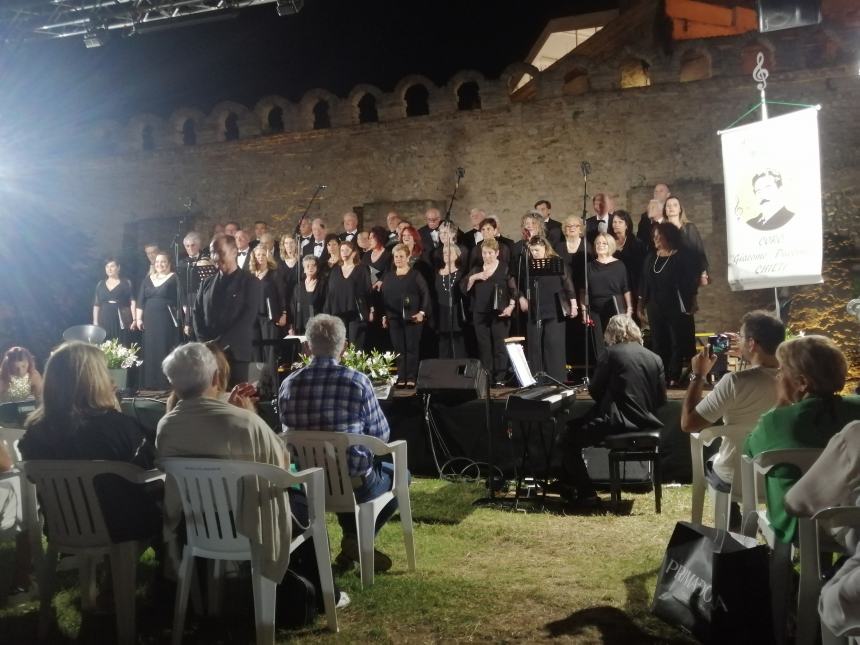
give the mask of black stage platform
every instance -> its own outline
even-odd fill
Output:
[[[488,441],[484,420],[484,400],[477,400],[454,406],[431,402],[431,410],[438,429],[438,438],[432,441],[439,467],[449,460],[449,456],[443,453],[442,444],[447,447],[451,457],[482,462],[488,461]],[[430,441],[430,434],[425,426],[423,399],[410,393],[399,393],[393,398],[381,403],[391,427],[391,440],[404,439],[408,441],[410,470],[416,475],[435,476],[439,474]],[[670,400],[658,413],[665,426],[661,433],[661,467],[663,481],[688,483],[691,479],[691,464],[688,438],[680,429],[681,400]],[[521,461],[523,446],[522,434],[515,430],[511,432],[502,424],[506,398],[504,392],[494,392],[491,398],[491,417],[493,429],[494,463],[509,477],[513,476]],[[139,397],[123,399],[123,411],[139,419],[143,425],[154,429],[164,410],[164,402],[154,398]],[[552,444],[552,431],[547,427],[541,434],[533,433],[529,442],[529,450],[533,458],[533,465],[543,471],[545,445],[550,449],[554,471],[559,462],[559,453]],[[274,428],[279,429],[273,406],[269,403],[261,406],[261,414]],[[581,397],[574,405],[574,417],[582,416],[592,404],[590,399]],[[466,461],[457,461],[446,473],[460,470],[466,465]]]

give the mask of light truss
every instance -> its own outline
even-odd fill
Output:
[[[305,0],[0,0],[0,27],[7,35],[28,38],[50,38],[85,37],[99,40],[99,36],[109,32],[134,33],[181,26],[233,17],[242,9],[267,4],[276,4],[277,15],[288,15],[296,13],[302,8]]]

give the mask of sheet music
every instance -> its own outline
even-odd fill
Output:
[[[528,387],[537,383],[527,362],[522,345],[518,343],[506,343],[506,349],[520,387]]]

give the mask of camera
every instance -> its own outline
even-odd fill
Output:
[[[709,336],[708,341],[709,353],[710,355],[723,354],[729,351],[730,345],[730,340],[727,334],[719,334],[715,335]]]

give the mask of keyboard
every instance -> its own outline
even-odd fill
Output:
[[[536,421],[547,420],[555,415],[559,410],[571,408],[576,398],[576,390],[554,385],[537,385],[511,392],[507,400],[505,415],[509,420],[522,421]]]

